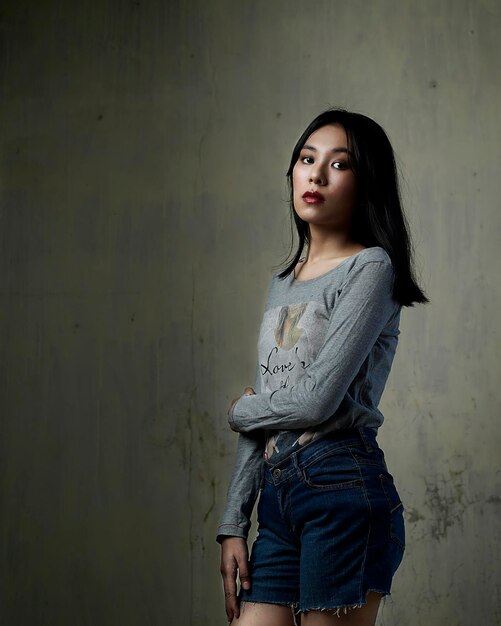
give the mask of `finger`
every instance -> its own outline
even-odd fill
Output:
[[[239,607],[238,597],[235,595],[230,595],[225,598],[225,607],[228,621],[231,622],[234,618],[238,618],[240,614]]]
[[[246,555],[243,555],[237,559],[239,571],[239,577],[241,585],[243,589],[248,590],[251,586],[248,562]]]
[[[223,585],[224,591],[226,612],[230,622],[235,614],[238,618],[237,586],[236,581],[236,568],[234,564],[223,564],[221,568],[221,572],[223,579]]]
[[[248,590],[250,589],[251,585],[250,581],[250,577],[248,573],[244,571],[240,575],[240,581],[243,589]]]
[[[225,598],[225,608],[227,616],[228,622],[231,622],[234,618],[238,618],[240,614],[239,609],[238,598],[235,596],[229,596]]]
[[[255,392],[253,388],[251,387],[246,387],[244,390],[244,395],[255,395]]]

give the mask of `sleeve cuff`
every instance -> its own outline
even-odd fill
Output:
[[[244,527],[239,525],[233,524],[221,524],[218,529],[216,540],[220,544],[225,537],[237,537],[242,538],[245,540],[247,539],[248,533]]]

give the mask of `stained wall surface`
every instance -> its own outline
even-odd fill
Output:
[[[417,267],[432,304],[403,310],[399,347],[381,407],[386,419],[379,437],[406,508],[407,548],[390,600],[381,609],[378,625],[460,626],[501,624],[499,423],[500,195],[501,92],[499,78],[501,7],[497,0],[253,1],[84,0],[80,2],[4,0],[1,11],[1,142],[0,415],[0,622],[6,626],[136,626],[168,624],[213,626],[225,623],[215,534],[237,441],[225,423],[228,405],[254,378],[257,335],[270,274],[287,254],[290,234],[284,176],[294,143],[308,122],[325,107],[339,105],[369,114],[383,125],[395,146],[403,179],[403,193],[415,242]]]

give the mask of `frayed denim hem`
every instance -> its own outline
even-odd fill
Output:
[[[328,612],[332,615],[339,617],[354,609],[361,608],[367,604],[367,593],[373,592],[381,594],[381,600],[388,598],[391,596],[390,592],[377,589],[368,589],[365,595],[365,599],[358,603],[351,605],[342,605],[334,607],[331,606],[327,607],[313,607],[306,609],[298,609],[294,614],[294,624],[297,626],[296,615],[316,611]]]
[[[306,609],[299,609],[299,602],[295,602],[289,603],[272,601],[268,600],[264,601],[254,600],[242,600],[241,603],[253,604],[251,603],[259,604],[263,603],[289,607],[292,613],[294,624],[294,626],[298,626],[297,617],[304,613],[315,611],[329,612],[339,618],[346,614],[350,611],[362,607],[367,604],[367,595],[369,592],[373,592],[381,594],[381,601],[391,599],[391,592],[378,589],[368,589],[365,595],[365,599],[359,603],[347,605],[342,605],[335,607],[313,607]]]

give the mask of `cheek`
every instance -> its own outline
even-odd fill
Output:
[[[345,200],[349,203],[355,203],[357,194],[356,183],[354,179],[348,179],[344,181],[341,190],[342,194]]]

